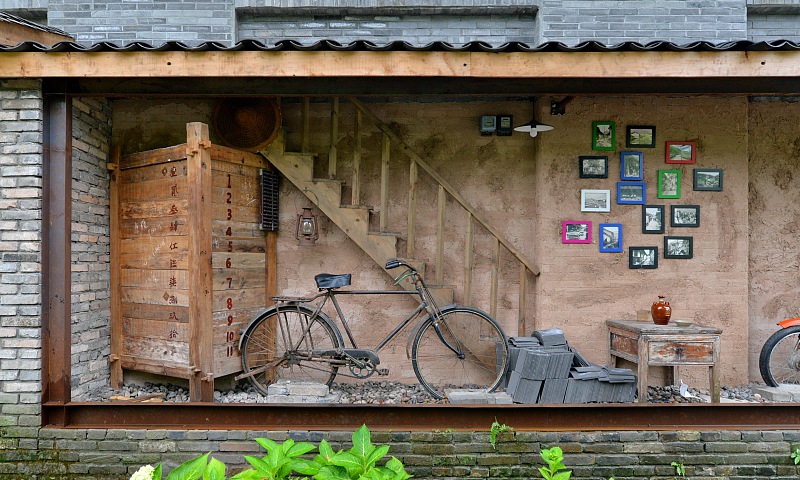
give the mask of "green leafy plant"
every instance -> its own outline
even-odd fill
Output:
[[[377,462],[387,455],[389,449],[388,445],[377,447],[371,444],[370,430],[364,425],[353,433],[352,437],[353,447],[347,451],[339,451],[335,453],[327,441],[322,440],[319,447],[319,454],[314,460],[320,467],[314,478],[318,480],[405,480],[411,477],[405,470],[403,464],[393,456],[383,467],[377,466]]]
[[[681,477],[685,477],[685,467],[683,463],[673,461],[671,464],[676,470],[676,474]]]
[[[270,439],[260,438],[254,440],[267,451],[267,455],[261,458],[249,456],[244,457],[253,468],[244,471],[234,476],[231,480],[282,480],[290,478],[294,472],[303,475],[315,475],[319,470],[320,466],[315,462],[299,458],[298,457],[315,449],[314,445],[306,442],[295,443],[291,438],[280,444]]]
[[[547,480],[568,480],[571,476],[571,470],[565,471],[565,467],[563,464],[563,452],[561,448],[557,446],[555,446],[549,449],[542,449],[540,455],[547,464],[547,466],[538,468],[538,470],[543,478]]]
[[[490,428],[490,443],[494,449],[496,445],[497,438],[500,433],[507,432],[511,432],[515,429],[505,424],[500,424],[495,417],[495,419]]]
[[[226,468],[224,463],[212,457],[209,462],[209,454],[207,453],[183,463],[170,472],[167,476],[165,480],[197,480],[202,478],[204,480],[225,480],[225,472]],[[131,476],[131,480],[162,480],[162,464],[160,463],[155,467],[148,465],[143,466]]]
[[[791,454],[791,458],[793,459],[795,465],[798,465],[800,462],[800,447],[795,447]]]

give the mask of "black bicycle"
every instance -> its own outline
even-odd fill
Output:
[[[436,399],[444,398],[448,389],[482,389],[490,392],[497,388],[508,368],[508,351],[506,337],[500,325],[488,314],[476,308],[454,305],[439,308],[420,273],[411,264],[398,260],[388,260],[386,270],[404,267],[404,272],[395,279],[394,286],[409,278],[414,286],[414,290],[339,290],[351,283],[351,274],[320,274],[314,277],[320,293],[310,297],[273,297],[276,304],[252,320],[244,330],[240,340],[243,372],[237,379],[247,378],[259,391],[266,394],[268,385],[282,379],[314,381],[331,385],[337,374],[363,380],[374,374],[388,374],[388,370],[380,368],[379,351],[414,319],[419,319],[409,336],[411,343],[409,355],[418,381]],[[341,295],[416,295],[420,305],[403,320],[374,348],[363,348],[358,345],[337,299]],[[346,346],[341,331],[323,309],[330,300],[351,346]]]

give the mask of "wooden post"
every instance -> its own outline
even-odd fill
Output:
[[[388,136],[384,133],[382,136],[381,155],[381,181],[380,216],[379,218],[380,224],[379,228],[381,232],[386,232],[388,225],[388,198],[389,194],[388,189],[389,162],[390,158],[390,150],[391,144]]]
[[[334,97],[332,102],[330,118],[330,141],[328,161],[328,174],[329,178],[333,178],[336,176],[337,162],[337,151],[338,129],[339,103],[339,97]]]
[[[495,318],[497,314],[498,281],[499,273],[499,265],[500,243],[498,238],[494,236],[493,243],[491,275],[490,300],[490,315]]]
[[[301,120],[302,125],[301,132],[301,153],[308,153],[309,149],[309,142],[310,120],[310,100],[307,96],[303,98]]]
[[[438,208],[437,213],[437,238],[436,245],[435,268],[435,282],[440,285],[443,283],[444,244],[445,224],[446,193],[444,187],[440,185],[438,191],[438,199],[437,204]]]
[[[417,170],[417,164],[413,159],[410,164],[408,196],[408,220],[407,231],[408,235],[407,242],[407,256],[414,259],[415,253],[416,212],[416,199]]]
[[[110,326],[110,382],[111,388],[120,389],[123,383],[123,375],[121,358],[123,337],[124,332],[121,315],[120,266],[120,212],[119,193],[120,157],[121,151],[118,144],[111,147],[109,168],[110,174],[110,206],[109,210],[110,220],[110,273],[111,277],[110,296],[110,311],[111,315]]]
[[[355,206],[360,205],[360,173],[361,151],[361,139],[362,117],[360,110],[356,109],[355,126],[354,131],[353,164],[351,198],[351,205]]]
[[[211,162],[209,132],[207,124],[195,122],[187,124],[187,165],[189,244],[189,291],[192,297],[189,308],[190,326],[189,362],[193,373],[190,379],[190,401],[213,402],[214,385],[213,376],[213,341],[212,242],[211,207],[212,203]]]
[[[526,299],[526,291],[527,269],[523,263],[520,263],[519,268],[519,284],[518,315],[517,336],[525,336],[525,321]]]
[[[463,303],[466,305],[471,305],[471,288],[473,268],[474,252],[473,254],[474,242],[474,225],[472,213],[467,212],[465,239],[464,281],[464,294]]]

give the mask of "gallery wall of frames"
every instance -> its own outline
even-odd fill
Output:
[[[701,205],[681,203],[681,191],[690,188],[695,191],[719,192],[723,190],[723,168],[693,168],[690,178],[682,178],[684,170],[679,165],[700,165],[702,158],[696,142],[677,139],[658,139],[655,125],[625,125],[625,149],[617,152],[617,123],[610,121],[595,121],[591,123],[592,152],[578,157],[578,177],[585,180],[586,187],[581,189],[580,212],[610,212],[614,209],[641,208],[641,225],[606,222],[595,226],[591,220],[567,219],[562,222],[562,243],[591,244],[596,234],[600,253],[623,253],[627,248],[629,269],[658,269],[659,257],[666,261],[693,258],[694,240],[691,229],[701,228]],[[625,245],[624,230],[641,229],[642,234],[653,234],[653,243],[648,245]],[[607,179],[619,175],[615,190],[591,187],[594,179]],[[655,179],[645,174],[645,162],[657,162],[662,165],[657,169]],[[667,222],[674,230],[686,228],[686,235],[664,235]],[[647,188],[656,189],[658,203],[647,203]],[[656,155],[654,150],[658,144],[664,144],[664,156]]]

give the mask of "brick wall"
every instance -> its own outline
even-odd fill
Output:
[[[0,177],[0,287],[0,430],[1,436],[32,433],[40,422],[39,418],[41,395],[41,287],[41,199],[43,103],[39,80],[0,80]]]
[[[88,394],[108,385],[109,372],[108,357],[110,350],[110,313],[109,292],[110,278],[109,259],[109,181],[106,167],[111,131],[111,109],[109,101],[97,98],[74,99],[73,109],[72,272],[72,400],[89,400]]]
[[[800,13],[775,13],[773,14],[764,12],[762,13],[750,13],[748,16],[748,39],[755,42],[782,39],[800,42]]]

